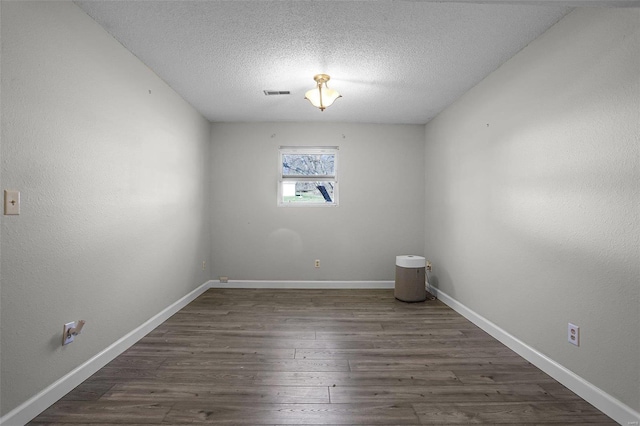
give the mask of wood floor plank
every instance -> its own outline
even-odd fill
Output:
[[[291,331],[284,330],[276,331],[269,331],[261,329],[233,330],[206,329],[203,327],[196,329],[176,326],[168,329],[164,335],[170,336],[174,335],[183,336],[188,335],[195,341],[205,337],[232,338],[250,338],[252,337],[278,339],[303,339],[316,340],[316,333],[313,331],[299,331],[295,330]]]
[[[369,360],[349,359],[349,366],[352,371],[392,371],[390,370],[428,371],[441,369],[452,370],[476,370],[484,367],[489,371],[513,370],[515,365],[524,369],[529,368],[534,368],[521,359],[512,357],[506,359],[490,357],[468,358],[425,357],[421,360],[409,359]]]
[[[459,402],[484,402],[497,401],[501,402],[514,401],[557,401],[554,396],[549,394],[540,386],[533,384],[517,384],[515,385],[500,385],[488,386],[484,385],[462,386],[444,386],[440,385],[422,386],[376,386],[360,387],[342,386],[329,388],[332,403],[389,402],[407,401],[442,402],[454,403]]]
[[[68,426],[75,425],[141,425],[172,426],[200,424],[275,425],[342,424],[346,425],[491,424],[616,424],[582,399],[436,299],[412,304],[395,300],[392,290],[325,290],[211,289],[189,304],[32,421],[32,425]]]
[[[547,424],[551,423],[564,425],[597,423],[598,424],[617,424],[596,410],[588,409],[582,404],[561,402],[479,402],[477,403],[456,403],[450,404],[432,403],[414,404],[415,408],[422,424]]]
[[[468,330],[474,330],[478,327],[467,321],[443,321],[438,323],[425,321],[409,322],[403,323],[388,321],[390,322],[380,322],[380,325],[384,331],[409,331],[413,330],[418,331],[422,331],[427,328],[437,328],[441,330],[446,330],[448,329],[461,331]]]
[[[463,338],[464,334],[460,330],[452,329],[440,330],[442,329],[430,329],[432,330],[390,331],[360,332],[346,332],[342,331],[334,332],[324,332],[322,331],[316,332],[316,339],[321,340],[357,340],[374,341],[379,339],[383,339],[387,340],[392,339],[400,341],[404,339],[439,338],[444,339],[452,337],[457,338]]]
[[[367,371],[363,372],[257,372],[252,380],[255,384],[266,385],[301,386],[305,384],[309,386],[324,386],[331,388],[346,386],[354,387],[387,386],[407,385],[416,386],[432,386],[445,384],[452,385],[461,384],[458,379],[451,371],[433,371],[418,373],[407,371],[400,372]]]
[[[166,360],[165,364],[158,370],[171,369],[175,370],[186,369],[213,370],[235,371],[233,370],[254,371],[349,371],[348,360],[322,360],[268,359],[257,361],[234,361],[213,359],[210,357],[203,357],[191,356],[189,357],[178,357]]]
[[[165,346],[191,348],[249,348],[272,349],[289,349],[293,348],[300,349],[372,349],[376,347],[378,342],[359,340],[322,340],[300,339],[285,339],[281,338],[275,339],[267,337],[234,337],[200,336],[198,340],[194,341],[193,337],[189,336],[163,335],[165,336],[147,337],[139,341],[136,347],[145,348],[152,348],[156,345]],[[394,341],[386,341],[389,347],[396,347],[399,345],[394,345]],[[435,345],[443,345],[441,344],[435,343]]]
[[[540,385],[550,383],[557,383],[554,379],[538,369],[531,369],[524,371],[520,368],[515,368],[505,371],[497,371],[490,368],[486,369],[482,371],[466,370],[454,370],[453,372],[461,383],[468,385],[481,384],[503,384],[526,383],[536,383]]]
[[[222,347],[211,347],[207,345],[200,345],[178,346],[170,344],[141,344],[131,348],[126,351],[126,356],[163,357],[189,355],[200,355],[214,357],[217,359],[253,359],[284,358],[293,359],[295,356],[295,349],[253,348],[248,347],[238,348]]]
[[[85,401],[81,403],[77,401],[59,401],[39,415],[33,423],[67,423],[83,425],[113,423],[119,424],[136,423],[162,423],[173,404],[162,405],[135,401]]]
[[[63,401],[94,401],[100,398],[116,384],[112,381],[95,381],[87,380],[75,388],[61,399]]]
[[[191,403],[178,403],[173,406],[164,421],[171,424],[179,423],[220,424],[249,425],[281,424],[286,425],[293,424],[316,425],[332,424],[359,425],[394,425],[419,424],[420,422],[413,408],[409,405],[391,404],[254,404],[249,409],[244,405],[202,405]]]
[[[436,358],[475,358],[518,357],[512,351],[505,347],[484,348],[444,347],[436,348],[430,347],[422,348],[364,349],[296,349],[295,354],[295,359],[342,359],[373,360],[387,359],[400,360],[420,360]]]
[[[145,369],[156,369],[167,359],[164,357],[151,357],[147,358],[143,357],[132,357],[126,356],[126,353],[124,353],[107,364],[107,367],[118,368]]]
[[[172,403],[178,401],[190,402],[199,401],[216,404],[231,403],[242,403],[246,404],[261,403],[294,404],[300,403],[325,404],[329,403],[328,387],[316,386],[312,387],[294,386],[266,386],[244,385],[236,386],[213,384],[199,384],[187,383],[183,384],[169,383],[144,383],[140,384],[117,384],[102,396],[101,401],[129,401],[129,400],[166,403]]]
[[[89,380],[97,382],[116,383],[165,383],[169,385],[176,383],[197,383],[203,381],[215,382],[220,384],[235,385],[251,382],[256,375],[256,371],[245,371],[241,369],[230,371],[223,369],[215,370],[187,369],[183,368],[173,369],[168,368],[155,370],[147,369],[139,369],[141,370],[106,367],[93,374]]]
[[[377,349],[420,348],[428,347],[433,349],[438,348],[476,348],[480,349],[499,348],[506,348],[503,344],[493,339],[457,337],[455,336],[435,338],[431,336],[422,338],[413,338],[381,340],[377,340],[371,343],[372,347]]]

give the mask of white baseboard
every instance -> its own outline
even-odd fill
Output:
[[[395,287],[395,281],[272,281],[250,280],[233,280],[223,283],[218,280],[213,280],[211,283],[211,288],[254,288],[277,289],[389,289]]]
[[[520,340],[435,287],[429,286],[427,290],[441,301],[527,360],[565,386],[621,425],[640,425],[640,413],[610,395],[540,352]]]
[[[15,426],[24,425],[41,413],[123,352],[170,317],[211,287],[210,281],[197,288],[174,303],[93,357],[5,415],[0,420],[0,425]]]

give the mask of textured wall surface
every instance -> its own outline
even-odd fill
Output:
[[[39,392],[210,278],[201,268],[202,260],[210,260],[210,239],[208,232],[207,191],[210,124],[72,2],[2,2],[2,188],[21,190],[22,202],[21,216],[2,216],[1,348],[1,411],[3,415]],[[62,324],[80,319],[88,321],[83,332],[72,345],[61,347]]]
[[[212,184],[213,276],[228,276],[232,279],[293,280],[393,280],[395,271],[395,256],[402,254],[422,254],[424,227],[424,125],[406,125],[288,124],[284,123],[232,124],[217,123],[212,126]],[[278,163],[278,147],[287,145],[326,146],[339,146],[339,207],[277,207],[276,198]],[[321,259],[321,267],[317,270],[313,264],[315,259]]]
[[[604,9],[586,8],[573,11],[426,126],[426,209],[425,254],[435,263],[431,283],[518,338],[636,410],[640,409],[640,301],[639,230],[640,40],[640,9]],[[567,322],[581,326],[581,347],[567,344]]]

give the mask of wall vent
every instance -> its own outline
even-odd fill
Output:
[[[268,90],[263,90],[263,91],[266,96],[285,95],[289,95],[290,93],[290,91],[286,91]]]

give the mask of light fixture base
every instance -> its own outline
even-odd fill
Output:
[[[318,74],[314,76],[314,80],[319,84],[321,84],[325,83],[330,80],[330,76],[326,74]]]

